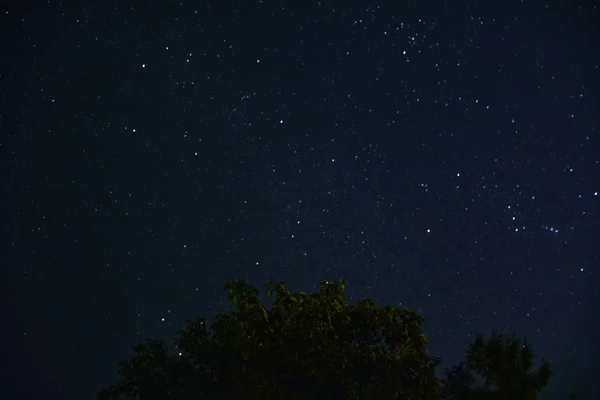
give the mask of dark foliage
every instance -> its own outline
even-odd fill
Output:
[[[271,310],[264,307],[256,289],[239,280],[226,282],[225,286],[235,310],[230,313],[217,315],[212,323],[200,318],[188,322],[178,333],[176,345],[180,355],[168,357],[165,342],[151,340],[133,347],[134,357],[118,363],[120,382],[99,392],[99,400],[220,399],[314,399],[483,400],[534,400],[547,384],[551,374],[549,363],[544,361],[539,369],[534,369],[535,354],[529,344],[511,336],[494,332],[487,340],[479,335],[466,351],[465,361],[447,370],[445,379],[436,378],[435,371],[440,359],[425,355],[426,338],[421,329],[424,318],[408,309],[390,306],[380,307],[369,299],[348,306],[343,297],[345,289],[343,280],[323,283],[317,293],[289,292],[282,283],[268,283],[269,296],[276,295]]]

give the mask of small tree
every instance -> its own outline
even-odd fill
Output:
[[[540,369],[533,371],[535,354],[530,344],[526,341],[521,341],[513,335],[505,335],[493,330],[487,342],[482,335],[477,335],[475,340],[466,351],[466,361],[447,371],[447,399],[458,400],[466,399],[499,400],[509,399],[518,400],[535,400],[540,392],[547,386],[551,373],[550,365],[543,359]],[[476,380],[483,381],[478,386]]]

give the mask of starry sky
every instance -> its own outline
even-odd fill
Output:
[[[302,1],[126,2],[119,5],[91,0],[38,3],[37,7],[2,6],[0,18],[0,150],[3,176],[2,241],[3,330],[7,335],[8,387],[24,396],[42,396],[46,399],[92,399],[99,389],[117,381],[115,362],[131,355],[131,346],[144,338],[171,340],[185,320],[231,310],[222,283],[236,277],[262,289],[264,281],[284,281],[291,290],[315,291],[323,280],[346,278],[348,302],[368,297],[382,304],[409,306],[429,319],[423,328],[430,338],[429,354],[443,357],[445,367],[460,360],[476,332],[488,333],[495,328],[527,337],[556,370],[544,400],[562,399],[573,389],[584,399],[600,398],[590,367],[599,356],[600,268],[598,247],[600,172],[598,125],[600,118],[600,7],[594,2],[495,1]]]

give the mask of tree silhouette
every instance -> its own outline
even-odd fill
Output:
[[[166,344],[161,341],[149,340],[133,347],[134,356],[117,364],[120,379],[118,383],[101,391],[98,396],[100,400],[133,399],[139,400],[244,399],[268,400],[273,399],[366,399],[429,400],[498,399],[523,400],[534,399],[546,385],[550,376],[550,367],[545,361],[537,371],[533,371],[534,353],[528,343],[494,331],[487,342],[480,334],[467,350],[465,361],[446,371],[446,379],[438,379],[434,372],[440,360],[425,353],[426,338],[421,329],[424,318],[406,308],[377,306],[373,300],[363,300],[354,305],[347,305],[344,299],[345,284],[343,280],[323,282],[316,293],[290,292],[283,283],[268,282],[269,297],[276,296],[270,310],[263,305],[257,290],[240,279],[224,283],[235,311],[217,315],[210,324],[202,317],[189,322],[179,331],[175,343],[180,355],[169,356]]]
[[[526,340],[522,341],[515,336],[502,334],[493,330],[488,340],[478,334],[474,342],[466,350],[466,361],[447,371],[447,378],[446,385],[448,392],[446,398],[454,400],[471,399],[496,399],[535,400],[541,391],[547,386],[551,373],[550,365],[542,359],[542,364],[537,371],[532,371],[534,366],[535,354],[532,347]],[[477,380],[482,381],[481,385],[476,383]]]

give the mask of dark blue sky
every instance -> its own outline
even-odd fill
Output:
[[[270,280],[283,281],[293,290],[316,291],[319,281],[346,278],[348,301],[370,297],[380,304],[409,306],[428,318],[429,352],[444,358],[444,366],[458,361],[476,332],[488,333],[493,327],[527,337],[556,370],[544,400],[563,399],[573,389],[584,399],[600,398],[595,372],[599,355],[600,268],[598,247],[600,172],[600,9],[594,2],[500,1],[492,2],[316,1],[172,2],[123,2],[118,6],[92,0],[42,3],[22,9],[2,6],[0,18],[0,151],[3,171],[2,254],[5,311],[2,328],[9,336],[10,385],[25,398],[86,399],[116,380],[115,362],[130,355],[131,346],[143,338],[172,339],[185,320],[229,310],[222,281],[239,277],[258,287]]]

